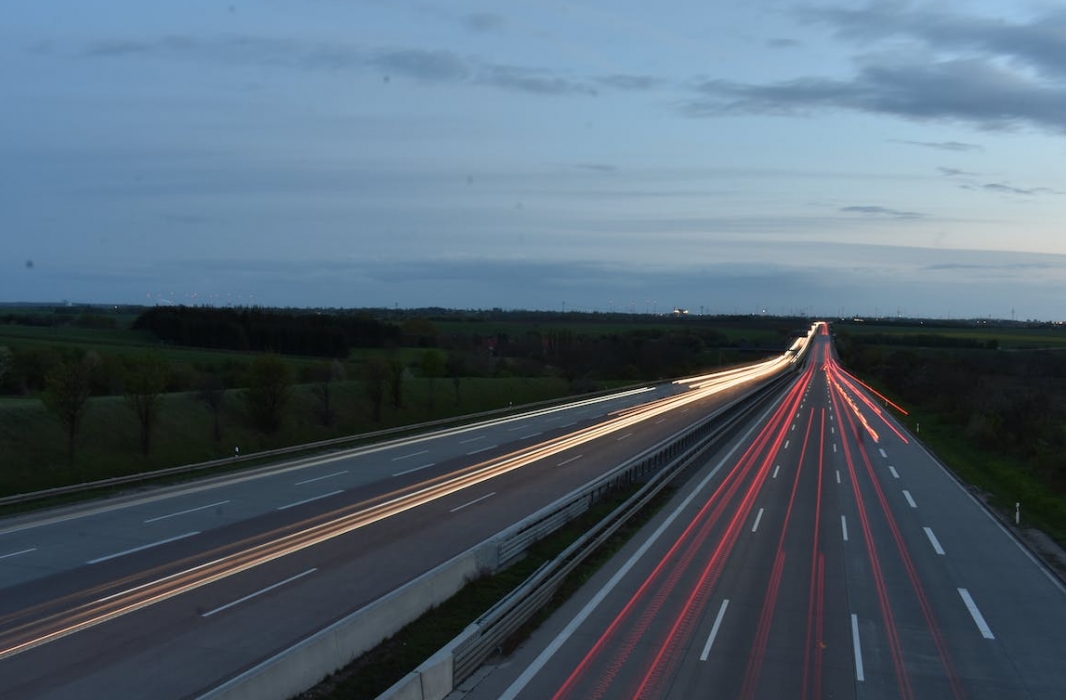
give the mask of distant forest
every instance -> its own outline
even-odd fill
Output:
[[[360,313],[319,313],[308,311],[301,312],[259,308],[172,307],[152,307],[140,315],[133,324],[133,330],[149,330],[161,341],[176,345],[245,351],[275,352],[280,354],[343,358],[354,348],[380,348],[399,340],[401,328]]]

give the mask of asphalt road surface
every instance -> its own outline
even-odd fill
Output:
[[[510,657],[494,660],[450,696],[450,700],[599,698],[884,699],[1061,699],[1066,697],[1066,589],[889,415],[890,408],[837,365],[827,336],[818,338],[811,363],[790,392],[724,454],[717,456],[654,521]]]
[[[0,521],[0,697],[4,700],[78,698],[192,698],[308,636],[583,485],[638,452],[670,436],[762,380],[741,378],[724,383],[717,392],[669,384],[604,400],[586,401],[284,465]]]

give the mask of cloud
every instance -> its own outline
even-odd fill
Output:
[[[490,63],[449,50],[395,47],[375,47],[333,42],[319,42],[246,36],[227,36],[201,40],[179,36],[168,36],[152,40],[115,39],[90,43],[82,49],[81,55],[92,58],[113,59],[136,56],[154,56],[218,62],[280,66],[308,70],[357,70],[384,73],[387,78],[403,77],[425,83],[481,86],[542,95],[597,95],[601,89],[630,91],[648,89],[661,82],[649,76],[611,75],[584,79],[561,75],[547,68]]]
[[[497,65],[487,65],[481,67],[477,72],[474,83],[496,87],[508,90],[547,95],[584,95],[593,96],[598,94],[596,88],[584,82],[555,75],[545,70],[517,66]]]
[[[898,219],[913,219],[925,216],[920,213],[893,209],[880,206],[858,205],[856,206],[849,206],[840,208],[840,212],[861,214],[867,216],[880,216]]]
[[[465,15],[460,18],[461,24],[467,29],[473,32],[484,33],[501,30],[506,24],[506,20],[500,15],[488,12],[476,12]]]
[[[737,114],[800,115],[826,110],[846,110],[889,115],[912,120],[968,123],[983,129],[1000,130],[1026,126],[1057,133],[1066,133],[1066,11],[1059,10],[1023,21],[965,16],[931,10],[909,3],[887,0],[862,7],[808,8],[797,13],[806,21],[834,27],[837,37],[858,44],[864,53],[855,57],[856,70],[850,78],[807,76],[773,83],[757,84],[712,79],[697,86],[697,95],[681,106],[689,116],[706,117]]]
[[[467,62],[452,52],[443,50],[428,51],[422,50],[401,49],[380,51],[368,59],[368,63],[384,71],[401,75],[425,82],[463,82],[469,78],[471,70]]]
[[[665,81],[661,79],[645,75],[638,75],[614,74],[612,75],[596,77],[595,82],[600,85],[608,88],[625,91],[640,91],[649,90],[663,85]]]
[[[962,176],[976,176],[976,173],[955,168],[943,167],[937,167],[938,171],[942,174],[949,177]]]
[[[744,114],[779,115],[801,115],[824,109],[848,110],[896,116],[918,121],[967,122],[984,129],[1003,130],[1026,124],[1057,132],[1066,132],[1066,87],[1042,84],[1019,72],[1013,72],[989,60],[971,59],[953,59],[930,63],[866,65],[851,79],[838,79],[811,77],[764,85],[718,80],[706,81],[697,87],[699,96],[682,105],[682,110],[690,116],[705,117]]]
[[[616,172],[618,170],[617,166],[607,164],[589,163],[584,163],[580,164],[575,164],[573,167],[580,169],[606,173]]]
[[[1040,187],[1034,188],[1020,188],[1001,183],[988,183],[981,186],[983,190],[1009,194],[1028,195],[1051,193],[1057,193],[1049,188]]]
[[[1008,57],[1031,68],[1047,78],[1056,79],[1066,78],[1066,12],[1060,9],[1025,21],[1010,21],[1000,17],[990,18],[957,15],[928,9],[896,0],[882,0],[863,7],[811,8],[800,11],[801,17],[813,22],[825,23],[835,28],[838,36],[866,45],[871,41],[903,38],[940,52],[969,52],[979,55]]]
[[[892,140],[892,142],[917,146],[939,150],[958,152],[971,151],[980,151],[984,149],[980,145],[968,143],[952,141],[942,142],[928,142],[905,140]]]

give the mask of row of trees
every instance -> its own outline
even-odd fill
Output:
[[[364,313],[319,313],[308,311],[300,312],[259,308],[176,307],[154,307],[142,313],[133,324],[133,329],[149,331],[160,340],[169,344],[209,348],[269,352],[284,354],[341,358],[346,357],[352,348],[379,348],[397,342],[401,333],[399,326],[379,321]]]
[[[249,366],[247,386],[237,389],[229,387],[217,373],[202,374],[198,395],[212,413],[214,437],[216,441],[222,438],[221,415],[226,395],[236,389],[253,426],[267,435],[278,433],[290,413],[295,385],[295,373],[290,362],[277,354],[264,354],[253,359]],[[68,458],[73,464],[78,435],[90,403],[93,365],[97,360],[95,354],[83,352],[68,352],[48,373],[40,399],[62,427],[66,439]],[[138,443],[142,456],[149,457],[154,432],[162,409],[171,364],[156,352],[126,358],[123,397],[139,428]],[[372,407],[374,422],[380,421],[386,398],[397,408],[402,407],[404,400],[404,381],[410,370],[397,358],[374,357],[362,365],[362,387]],[[337,383],[347,378],[345,368],[338,360],[314,364],[310,372],[310,390],[315,399],[317,420],[325,427],[335,423],[337,412],[335,389]],[[426,350],[420,367],[438,377],[444,366],[443,355],[436,350]],[[0,380],[10,367],[10,350],[0,347]]]

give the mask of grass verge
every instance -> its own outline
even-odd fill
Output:
[[[633,494],[640,487],[636,485],[618,492],[560,530],[532,546],[523,559],[498,573],[471,582],[456,594],[315,687],[297,696],[297,700],[373,700],[460,634],[473,621],[519,586],[544,563],[551,560]],[[569,575],[553,598],[514,636],[505,643],[503,653],[510,653],[572,595],[636,533],[676,493],[676,486],[668,486]]]

